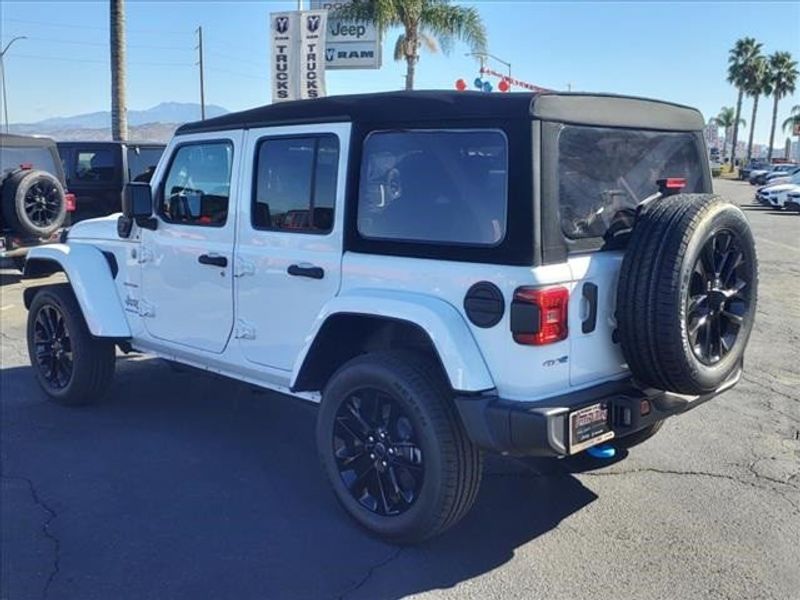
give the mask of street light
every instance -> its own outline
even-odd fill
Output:
[[[9,132],[8,107],[5,74],[5,69],[4,56],[14,42],[18,40],[27,39],[27,36],[18,36],[11,39],[6,45],[0,53],[0,68],[2,80],[2,94],[4,110],[4,117],[6,134]]]
[[[481,71],[483,71],[485,65],[486,59],[491,59],[495,61],[504,65],[508,70],[508,78],[510,84],[511,76],[511,63],[507,62],[500,58],[487,52],[472,52],[467,54],[464,56],[472,57],[476,57],[479,59],[481,67]]]

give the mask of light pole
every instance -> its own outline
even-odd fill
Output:
[[[485,64],[486,59],[491,59],[495,61],[504,65],[508,70],[508,76],[509,84],[510,86],[511,74],[511,63],[507,62],[500,58],[487,52],[473,52],[465,54],[466,56],[475,57],[479,59],[481,67],[481,71],[483,71]]]
[[[12,38],[0,52],[0,68],[2,80],[2,94],[4,111],[5,130],[7,134],[9,131],[8,110],[7,93],[6,89],[5,70],[4,56],[14,42],[23,39],[27,39],[27,36],[18,36],[13,38]]]

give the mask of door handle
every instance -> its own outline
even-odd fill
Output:
[[[287,272],[289,275],[294,276],[306,277],[314,279],[322,279],[324,276],[324,269],[320,267],[311,265],[307,266],[303,266],[296,264],[288,266]]]
[[[228,261],[226,257],[222,256],[215,255],[203,254],[198,257],[198,261],[200,264],[221,267],[227,267]]]
[[[595,330],[597,320],[598,288],[596,284],[587,282],[583,285],[582,292],[583,298],[588,302],[589,308],[589,313],[586,319],[582,323],[582,333],[589,333]]]

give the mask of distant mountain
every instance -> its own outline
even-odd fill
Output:
[[[110,130],[111,122],[110,111],[102,111],[66,117],[54,117],[33,123],[11,124],[9,129],[14,133],[51,135],[57,138],[63,139],[66,132],[74,130]],[[145,110],[128,110],[128,123],[131,128],[155,124],[180,124],[200,119],[200,105],[196,103],[165,102]],[[206,119],[228,113],[225,108],[215,105],[206,105]],[[96,135],[102,135],[99,131]]]

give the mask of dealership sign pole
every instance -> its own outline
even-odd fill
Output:
[[[322,10],[292,11],[271,14],[272,56],[272,102],[277,102],[301,99],[319,98],[325,95],[325,35],[327,23],[327,12]]]

